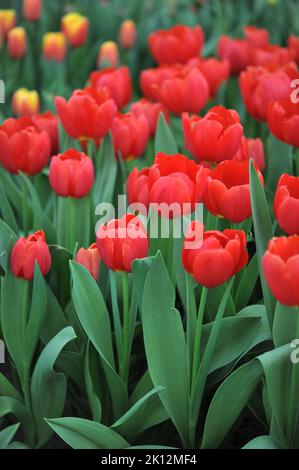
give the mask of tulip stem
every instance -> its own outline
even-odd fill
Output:
[[[123,304],[123,340],[122,361],[120,367],[120,375],[126,384],[128,379],[129,357],[129,334],[130,336],[129,325],[130,321],[129,314],[129,290],[127,273],[122,271],[122,282]]]
[[[294,148],[294,154],[295,170],[295,176],[299,176],[299,148]]]
[[[290,448],[293,448],[294,444],[295,436],[297,428],[298,406],[298,401],[297,399],[299,383],[299,365],[296,363],[292,363],[291,366],[290,389],[289,402],[288,412],[287,415],[286,434]],[[296,336],[295,340],[299,338],[299,308],[296,308],[296,315],[297,316],[296,323]]]
[[[200,351],[201,345],[202,327],[207,297],[208,291],[207,287],[203,287],[200,302],[197,319],[196,326],[193,355],[192,374],[191,387],[194,383],[199,369],[200,361]]]

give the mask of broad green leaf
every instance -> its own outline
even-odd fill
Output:
[[[15,399],[10,397],[6,397],[0,396],[0,418],[9,414],[13,414],[17,418],[18,422],[22,425],[26,437],[30,446],[34,446],[35,432],[35,424],[30,413],[29,412],[22,403]]]
[[[0,396],[5,396],[13,398],[17,400],[18,401],[22,401],[22,398],[19,392],[7,378],[0,372]]]
[[[160,113],[157,130],[155,140],[155,153],[162,152],[171,155],[178,153],[177,145],[170,128],[166,122],[163,113]]]
[[[235,297],[234,301],[237,312],[248,305],[251,296],[253,292],[257,282],[259,274],[257,259],[256,253],[250,261],[247,267],[243,269],[242,276],[239,283]]]
[[[11,207],[10,203],[2,186],[0,186],[0,206],[3,220],[6,223],[16,232],[18,232],[18,227],[14,213]]]
[[[95,164],[97,171],[96,179],[93,190],[93,198],[95,206],[103,202],[108,203],[112,203],[115,187],[118,167],[117,166],[111,135],[109,133],[103,140],[100,147],[99,151],[96,156]]]
[[[181,319],[179,312],[175,308],[175,294],[167,270],[160,253],[158,253],[150,269],[145,283],[142,314],[146,355],[152,381],[155,387],[162,386],[166,388],[160,396],[163,405],[177,428],[182,440],[188,442],[188,417],[189,409],[188,405],[189,393],[187,366],[187,356],[185,336]]]
[[[270,133],[268,140],[268,157],[266,167],[266,176],[265,178],[267,186],[271,189],[272,193],[275,194],[277,184],[280,177],[283,173],[293,174],[293,151],[292,146],[285,143],[277,139]]]
[[[17,424],[9,426],[7,428],[0,432],[0,449],[7,449],[13,439],[20,425],[18,422]]]
[[[96,393],[93,382],[93,377],[90,368],[90,343],[88,342],[85,355],[84,370],[84,375],[86,388],[87,396],[92,414],[93,420],[97,422],[101,422],[102,416],[102,408],[100,400]]]
[[[48,424],[68,445],[74,449],[123,449],[129,447],[129,444],[121,436],[111,429],[101,424],[84,419],[67,417],[66,418],[52,419],[45,420]]]
[[[280,449],[281,447],[274,441],[272,437],[267,435],[262,435],[264,436],[259,436],[253,439],[244,446],[243,445],[243,449]]]
[[[0,265],[2,269],[6,272],[8,269],[10,253],[12,247],[15,242],[16,242],[17,238],[16,234],[13,231],[4,221],[0,219]]]
[[[297,339],[296,334],[296,328],[298,313],[298,309],[285,306],[277,302],[276,306],[275,313],[273,328],[273,339],[276,347],[282,346],[288,343],[291,343],[295,339]]]
[[[57,334],[66,327],[68,326],[64,313],[59,303],[54,294],[49,286],[47,286],[47,311],[46,316],[44,320],[44,324],[42,326],[41,335],[41,339],[44,344],[46,344]]]
[[[55,336],[46,346],[39,357],[35,366],[32,377],[31,388],[32,402],[33,412],[37,426],[38,442],[39,447],[45,444],[51,435],[51,432],[44,422],[44,418],[49,417],[60,416],[63,410],[66,396],[67,382],[64,373],[55,372],[54,365],[60,353],[67,343],[76,338],[73,328],[67,327]]]
[[[62,372],[76,384],[79,390],[85,390],[84,379],[83,375],[84,363],[84,358],[83,354],[74,351],[64,350],[59,356],[56,362],[57,369],[61,370]]]

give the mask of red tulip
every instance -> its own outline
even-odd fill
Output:
[[[288,39],[288,45],[289,49],[291,49],[294,56],[294,59],[298,65],[299,63],[299,38],[298,36],[290,35]]]
[[[128,67],[124,67],[114,68],[111,67],[99,71],[92,72],[89,79],[92,87],[96,89],[103,87],[105,87],[109,90],[110,96],[115,102],[118,108],[121,109],[128,104],[131,99],[132,91],[132,87],[130,73]]]
[[[232,74],[238,74],[247,67],[250,63],[250,52],[251,46],[245,41],[241,39],[234,39],[227,36],[221,36],[218,42],[218,49],[217,47],[218,56],[223,60],[228,60],[230,65],[230,69]]]
[[[42,48],[43,46],[43,57],[48,61],[54,61],[59,63],[63,61],[65,58],[67,50],[67,46],[66,37],[64,33],[60,32],[49,32],[44,34],[43,39]]]
[[[2,39],[5,40],[10,30],[15,27],[16,23],[16,11],[12,9],[0,9],[0,27]]]
[[[74,149],[69,149],[63,154],[59,154],[58,156],[54,156],[51,161],[49,177],[50,183],[53,189],[59,196],[66,197],[81,198],[86,196],[90,191],[94,182],[94,171],[92,159]]]
[[[250,53],[250,65],[254,65],[256,66],[260,65],[265,66],[272,63],[276,64],[277,66],[281,66],[285,65],[294,60],[296,54],[295,54],[294,50],[282,47],[275,45],[268,45],[262,48],[251,48]]]
[[[181,25],[177,25],[165,30],[160,30],[150,34],[148,40],[151,53],[155,59],[159,64],[164,63],[172,64],[177,62],[186,63],[191,58],[200,55],[204,42],[204,33],[200,26],[196,26],[193,28]]]
[[[195,115],[190,117],[187,114],[183,114],[182,121],[186,147],[198,161],[211,162],[218,162],[225,160],[232,159],[240,147],[243,134],[243,128],[240,122],[238,113],[234,110],[230,110],[220,106],[214,106],[203,118]]]
[[[42,6],[42,0],[23,0],[23,12],[24,18],[30,21],[37,21],[39,20],[41,16]]]
[[[263,257],[263,270],[268,285],[275,298],[281,303],[288,306],[299,306],[299,292],[298,288],[299,276],[299,236],[293,235],[294,236],[287,237],[273,238],[269,243],[268,248]]]
[[[222,61],[215,58],[202,59],[198,58],[194,58],[189,61],[187,65],[191,67],[197,67],[202,73],[206,79],[209,85],[210,93],[210,97],[213,98],[216,93],[222,82],[228,79],[230,74],[230,68],[229,63],[226,59]]]
[[[246,41],[251,45],[258,48],[267,46],[269,43],[269,34],[268,30],[254,26],[246,26],[244,29],[244,33]]]
[[[57,153],[59,149],[59,145],[58,124],[58,119],[56,115],[50,112],[46,112],[43,114],[34,115],[32,118],[33,121],[40,130],[48,133],[51,143],[52,153],[53,155]]]
[[[204,202],[207,208],[213,215],[222,217],[234,223],[239,223],[251,216],[250,186],[249,183],[249,161],[238,162],[233,160],[226,160],[221,163],[213,170],[208,178],[207,187],[204,199]],[[263,184],[263,178],[256,164],[254,163],[260,180]]]
[[[197,282],[208,288],[214,288],[224,283],[231,277],[240,271],[248,263],[248,254],[246,248],[247,242],[245,232],[238,230],[224,230],[224,232],[214,231],[204,231],[201,242],[196,241],[203,228],[199,221],[193,221],[188,228],[182,253],[182,260],[185,270],[194,277]]]
[[[150,136],[154,136],[156,132],[157,127],[160,113],[163,113],[165,119],[168,123],[170,121],[169,114],[165,106],[161,103],[156,102],[152,102],[146,99],[147,98],[143,98],[138,101],[132,104],[130,108],[130,112],[134,114],[137,117],[143,115],[147,118],[149,125]]]
[[[150,100],[155,100],[155,86],[160,86],[165,79],[174,77],[183,66],[176,64],[174,65],[166,65],[148,69],[142,71],[140,77],[140,87],[142,91],[142,94]]]
[[[51,146],[49,137],[47,133],[39,129],[29,117],[23,117],[18,119],[8,118],[0,127],[0,161],[5,169],[12,173],[17,173],[21,171],[29,175],[33,175],[41,171],[47,164],[50,157],[50,152]]]
[[[51,267],[51,257],[48,245],[47,246],[45,234],[42,230],[30,235],[27,238],[23,237],[18,240],[14,246],[11,255],[11,271],[16,277],[23,278],[27,280],[32,280],[34,276],[35,262],[37,262],[43,276],[47,275]]]
[[[299,234],[299,177],[291,176],[287,174],[283,174],[280,178],[277,187],[274,202],[274,212],[279,225],[288,235]]]
[[[130,205],[132,204],[139,203],[143,204],[147,209],[149,205],[149,181],[148,183],[149,168],[144,168],[140,171],[135,167],[130,174],[127,180],[127,186],[126,184],[127,191],[128,201]]]
[[[132,20],[124,20],[121,24],[119,32],[119,41],[121,45],[124,49],[131,49],[135,44],[137,36],[137,31],[135,22]]]
[[[239,161],[250,160],[250,159],[254,160],[261,172],[265,169],[264,149],[262,140],[259,138],[254,139],[243,136],[242,143],[240,148],[233,158],[233,160]]]
[[[98,145],[102,138],[110,129],[117,110],[115,103],[110,97],[108,93],[105,89],[95,90],[91,88],[86,88],[83,90],[76,90],[68,101],[62,97],[56,97],[55,101],[57,112],[64,128],[71,137],[79,140],[83,143],[90,139],[94,140]]]
[[[269,104],[267,118],[268,124],[271,132],[275,137],[284,142],[295,147],[299,147],[299,102],[295,103],[291,102],[290,96],[289,96],[277,102],[272,102]]]
[[[8,34],[8,52],[10,57],[14,59],[22,59],[25,55],[27,44],[26,30],[22,27],[14,27],[16,28],[11,29]]]
[[[174,77],[166,79],[159,85],[152,85],[152,91],[155,99],[163,103],[169,111],[179,115],[184,112],[199,113],[206,104],[209,98],[210,92],[208,83],[201,71],[196,68],[184,67],[176,73]]]
[[[123,159],[127,160],[139,158],[145,152],[149,137],[149,126],[147,118],[143,115],[136,117],[133,113],[121,114],[119,113],[115,118],[111,129],[116,156],[120,152]]]
[[[240,86],[242,95],[246,108],[250,115],[256,119],[263,120],[267,120],[267,111],[268,103],[273,100],[275,101],[290,95],[290,89],[291,79],[285,71],[279,70],[272,73],[268,72],[266,68],[262,67],[249,67],[240,74]]]
[[[71,12],[63,16],[61,23],[61,30],[65,35],[71,47],[76,48],[82,46],[86,41],[88,36],[89,30],[89,20],[87,17],[83,16],[76,12]]]
[[[97,282],[99,278],[100,264],[100,257],[96,242],[88,248],[87,249],[81,248],[78,251],[75,258],[76,262],[85,267],[90,273]]]
[[[101,225],[97,233],[97,244],[101,259],[106,265],[110,269],[114,271],[120,271],[131,272],[132,264],[135,259],[141,259],[147,257],[149,246],[149,242],[146,230],[141,221],[134,215],[127,215],[117,220],[112,220],[106,225]]]

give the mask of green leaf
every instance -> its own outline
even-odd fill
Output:
[[[244,446],[243,445],[243,449],[278,449],[282,448],[274,441],[272,437],[267,435],[262,435],[264,436],[260,436],[253,439]]]
[[[0,372],[0,396],[5,396],[13,398],[17,400],[18,401],[22,401],[22,397],[18,391],[4,375]]]
[[[166,388],[159,396],[167,412],[174,423],[183,441],[188,442],[188,415],[189,409],[188,405],[189,393],[186,345],[184,330],[179,312],[174,308],[175,302],[175,293],[165,265],[160,253],[158,253],[151,267],[146,280],[144,291],[142,315],[143,319],[144,339],[147,360],[152,381],[155,387],[162,386]]]
[[[21,424],[24,430],[27,439],[30,446],[34,446],[35,424],[31,416],[31,415],[22,403],[13,398],[9,397],[4,397],[0,396],[0,417],[6,416],[8,414],[13,414]]]
[[[178,153],[177,145],[172,133],[168,125],[165,120],[163,113],[160,113],[157,130],[155,140],[155,153],[162,152],[171,155]]]
[[[38,359],[33,372],[31,386],[32,404],[34,417],[37,425],[38,439],[38,445],[41,446],[46,443],[51,435],[51,431],[46,425],[44,421],[44,417],[49,417],[60,416],[63,410],[66,396],[67,383],[64,373],[55,372],[53,368],[56,361],[60,353],[67,343],[76,338],[73,328],[67,327],[55,336],[46,346]]]
[[[265,195],[263,187],[259,179],[252,161],[250,163],[250,189],[251,197],[252,213],[257,253],[257,257],[265,305],[270,325],[272,327],[274,315],[275,303],[274,299],[268,288],[263,272],[262,265],[262,259],[264,254],[267,249],[269,241],[273,236],[273,232],[270,218]]]
[[[277,302],[276,306],[275,313],[273,328],[273,339],[276,347],[282,346],[293,341],[296,337],[296,328],[298,312],[296,308],[287,307]]]
[[[67,418],[53,419],[47,419],[46,421],[51,428],[71,447],[74,449],[123,449],[129,447],[129,443],[124,440],[121,436],[111,429],[101,424],[87,420],[78,418],[66,417]]]
[[[0,266],[6,273],[9,268],[9,264],[10,252],[13,245],[17,240],[17,236],[16,235],[13,231],[5,222],[0,219]]]
[[[93,190],[93,200],[95,206],[98,204],[103,202],[108,203],[112,202],[114,193],[118,169],[113,146],[112,139],[109,133],[103,140],[100,147],[99,151],[96,156],[96,160],[95,163],[97,171],[96,178]]]
[[[18,232],[18,227],[14,213],[11,207],[10,203],[2,186],[0,186],[0,203],[1,211],[4,222],[5,222],[16,232]]]
[[[260,381],[263,374],[260,364],[255,360],[242,366],[232,373],[220,386],[214,396],[209,408],[205,424],[203,437],[202,448],[206,449],[211,448],[218,448],[229,431],[243,410]]]
[[[18,422],[17,424],[9,426],[7,428],[0,432],[0,449],[5,449],[9,446],[17,431],[20,425]]]
[[[85,382],[88,400],[89,402],[90,408],[92,412],[92,416],[94,421],[101,422],[102,416],[102,408],[100,400],[96,393],[93,382],[93,377],[91,373],[90,366],[90,343],[88,342],[85,355],[84,372]]]
[[[280,177],[283,173],[293,174],[293,151],[292,146],[285,143],[277,139],[270,133],[268,141],[268,157],[266,167],[266,175],[265,179],[266,181],[267,187],[269,187],[273,194],[275,193],[277,184]]]
[[[44,324],[42,326],[41,335],[41,339],[44,344],[46,344],[57,334],[66,327],[68,326],[64,313],[60,305],[52,291],[48,285],[47,288],[47,311],[46,316],[44,320]]]
[[[258,279],[259,273],[257,259],[257,257],[255,253],[247,266],[243,271],[237,290],[234,301],[237,312],[248,305],[251,296],[253,292]]]
[[[101,358],[108,383],[112,399],[112,404],[116,420],[124,413],[127,407],[128,399],[125,384],[116,372],[113,352],[111,326],[108,311],[101,292],[97,284],[87,270],[82,266],[74,262],[70,263],[73,281],[72,294],[73,302],[80,322],[86,334],[98,352]]]

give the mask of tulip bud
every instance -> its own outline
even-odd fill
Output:
[[[41,272],[44,276],[48,274],[51,266],[51,257],[48,245],[47,246],[45,234],[42,230],[28,236],[27,238],[23,237],[18,240],[12,249],[11,260],[11,268],[12,272],[16,277],[23,278],[27,280],[32,280],[34,276],[35,261],[37,262]]]
[[[112,67],[116,67],[118,65],[119,61],[119,55],[118,48],[116,43],[112,41],[107,41],[102,44],[99,50],[97,62],[98,68],[108,66]]]
[[[8,34],[8,52],[11,58],[16,59],[21,59],[24,57],[26,49],[27,43],[26,32],[24,28],[22,27],[16,27],[12,29],[11,29],[9,33]]]
[[[0,20],[2,32],[3,39],[7,39],[6,38],[10,30],[14,27],[15,27],[16,21],[16,13],[14,10],[10,9],[5,9],[1,10],[0,8]]]
[[[50,61],[52,60],[57,62],[61,62],[65,59],[67,47],[66,38],[64,33],[58,32],[49,32],[44,35],[43,40],[43,55],[46,60]]]
[[[82,46],[86,42],[89,30],[89,22],[88,18],[83,16],[76,12],[72,12],[62,17],[61,29],[64,33],[71,47],[76,48]]]
[[[31,116],[39,112],[40,106],[40,101],[39,96],[37,91],[30,91],[25,88],[21,88],[14,93],[12,100],[12,107],[14,114],[19,115],[17,116],[22,116],[26,115]]]
[[[100,257],[96,242],[95,244],[94,242],[88,249],[80,248],[77,254],[75,259],[77,263],[78,263],[85,267],[90,273],[97,282],[99,277],[100,263]]]
[[[94,169],[92,159],[85,154],[74,149],[70,149],[63,154],[53,157],[51,161],[49,177],[50,183],[53,189],[59,196],[64,197],[81,198],[86,196],[90,191],[94,182]]]
[[[39,20],[41,16],[42,4],[42,0],[23,0],[23,14],[24,18],[30,21],[37,21]]]
[[[136,41],[137,35],[137,31],[135,22],[132,20],[127,20],[123,21],[120,27],[119,36],[119,41],[122,47],[126,49],[131,49],[134,45]]]

